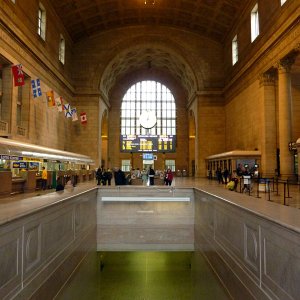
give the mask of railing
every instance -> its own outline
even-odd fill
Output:
[[[255,178],[251,178],[248,184],[245,184],[243,177],[240,176],[238,185],[236,189],[237,192],[246,194],[258,198],[264,198],[269,201],[285,205],[286,206],[292,206],[300,209],[300,200],[299,202],[300,194],[300,184],[294,181],[288,179],[286,180],[282,180],[277,177],[267,178],[260,178],[262,177]]]

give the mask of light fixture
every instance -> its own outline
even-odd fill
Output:
[[[144,3],[146,5],[154,5],[156,1],[154,0],[145,0]]]

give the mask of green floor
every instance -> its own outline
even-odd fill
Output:
[[[201,299],[213,299],[222,300],[230,299],[202,257],[197,256],[197,268],[193,266],[194,254],[190,252],[101,252],[86,259],[72,279],[62,291],[56,299],[86,299],[91,300],[95,299],[116,300],[178,300]]]

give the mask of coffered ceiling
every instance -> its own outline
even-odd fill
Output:
[[[107,30],[119,28],[127,26],[150,25],[157,25],[173,27],[191,31],[197,34],[208,37],[217,41],[222,41],[241,12],[242,7],[246,4],[246,0],[141,0],[50,0],[56,12],[61,19],[74,42]]]

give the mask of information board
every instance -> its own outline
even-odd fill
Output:
[[[140,152],[175,152],[176,148],[176,135],[120,135],[121,152],[135,152],[133,153]]]

